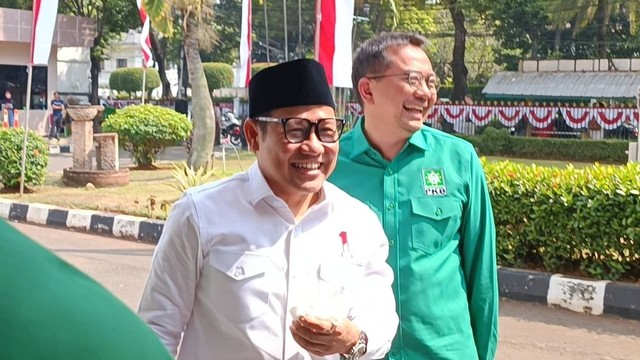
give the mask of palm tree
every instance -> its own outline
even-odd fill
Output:
[[[214,143],[215,125],[213,106],[200,56],[200,49],[210,50],[215,39],[211,22],[213,15],[213,0],[143,0],[145,8],[150,16],[152,24],[161,32],[167,36],[171,36],[173,32],[173,18],[179,19],[178,24],[182,26],[183,43],[188,70],[192,99],[193,139],[192,147],[187,161],[189,165],[195,169],[206,167],[209,162]]]

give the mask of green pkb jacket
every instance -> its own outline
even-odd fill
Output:
[[[95,281],[17,231],[0,219],[0,360],[167,360],[173,359],[153,332],[133,312]]]
[[[390,163],[370,146],[362,131],[363,118],[354,129],[341,137],[338,165],[329,180],[353,196],[368,204],[378,215],[389,240],[390,250],[388,261],[394,271],[395,279],[393,289],[396,296],[400,326],[387,359],[420,360],[451,360],[494,359],[498,337],[498,294],[494,220],[488,191],[482,167],[473,147],[466,141],[427,127],[413,134],[404,149]]]

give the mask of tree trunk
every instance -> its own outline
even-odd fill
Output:
[[[596,22],[598,26],[598,30],[596,38],[597,40],[597,53],[599,58],[603,59],[607,58],[607,33],[611,12],[611,0],[599,0],[598,3],[596,12],[595,17]]]
[[[159,42],[154,32],[150,31],[150,37],[151,47],[153,54],[155,60],[158,65],[158,71],[159,75],[162,85],[162,93],[161,97],[164,99],[172,99],[173,95],[171,91],[171,85],[167,77],[166,72],[166,48],[163,48]]]
[[[457,0],[449,2],[449,10],[451,14],[454,26],[454,36],[453,59],[451,64],[452,70],[454,88],[451,97],[452,100],[462,100],[467,93],[467,80],[468,70],[465,64],[465,59],[466,39],[467,31],[465,27],[465,18],[462,9],[460,8]]]
[[[555,30],[554,47],[554,52],[558,55],[560,55],[560,49],[561,41],[562,29],[559,27],[558,26]]]
[[[95,105],[99,104],[99,84],[98,80],[100,71],[100,59],[94,55],[90,55],[90,59],[91,65],[90,64],[91,87],[91,91],[90,102]]]
[[[191,87],[192,103],[193,139],[192,147],[187,161],[189,165],[195,169],[206,167],[210,160],[213,149],[215,129],[214,112],[212,102],[200,57],[198,40],[193,32],[196,31],[196,26],[192,23],[195,21],[190,19],[188,28],[184,31],[184,46],[186,59]]]
[[[90,50],[90,67],[91,89],[90,99],[91,104],[95,105],[99,105],[99,82],[100,66],[101,58],[96,54],[95,50],[100,43],[101,39],[100,34],[97,34],[96,38],[94,38],[93,46]]]

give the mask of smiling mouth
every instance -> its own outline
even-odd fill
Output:
[[[292,166],[297,169],[304,170],[319,170],[322,164],[321,162],[313,162],[311,163],[292,163]]]
[[[405,105],[404,108],[407,111],[414,113],[418,113],[422,114],[424,108],[423,106],[409,105]]]

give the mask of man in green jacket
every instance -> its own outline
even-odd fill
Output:
[[[378,215],[389,239],[390,251],[388,260],[395,273],[394,291],[401,324],[387,359],[472,360],[494,359],[498,336],[498,294],[494,220],[483,169],[474,149],[468,142],[422,125],[437,100],[437,80],[428,57],[423,49],[427,40],[419,35],[400,33],[384,33],[365,42],[357,51],[353,61],[352,82],[365,115],[353,130],[342,136],[337,167],[329,180],[353,196],[368,204]]]
[[[171,357],[154,333],[134,313],[96,282],[16,230],[0,219],[0,359],[7,360],[89,360],[169,360]]]

